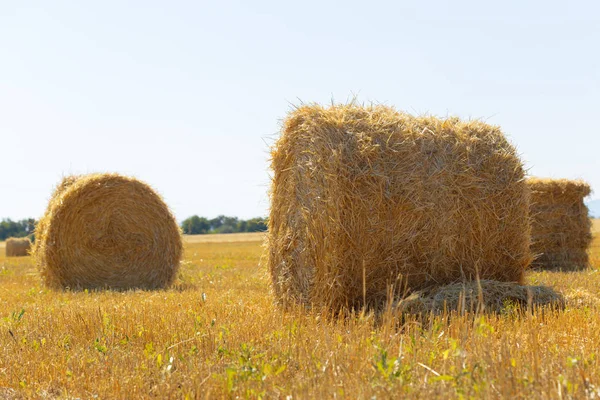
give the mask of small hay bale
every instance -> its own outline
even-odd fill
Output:
[[[446,285],[414,293],[406,298],[395,303],[393,309],[401,313],[426,315],[431,314],[442,314],[446,312],[473,313],[478,312],[499,313],[513,309],[533,309],[546,306],[553,306],[562,310],[565,306],[565,300],[563,296],[550,287],[542,286],[528,286],[507,282],[501,282],[490,280],[481,280],[479,283],[475,281]]]
[[[362,107],[352,104],[324,108],[318,105],[302,106],[291,113],[284,123],[281,136],[272,149],[273,176],[268,238],[268,264],[276,298],[283,304],[290,302],[338,309],[380,305],[390,296],[396,297],[410,290],[479,278],[521,283],[524,271],[530,262],[529,193],[524,181],[524,169],[516,151],[498,128],[477,121],[463,122],[455,118],[414,117],[383,106]]]
[[[54,191],[45,214],[36,227],[36,241],[33,252],[45,283],[54,288],[88,289],[109,288],[122,290],[135,288],[156,289],[167,287],[174,281],[179,267],[183,249],[181,233],[174,217],[159,195],[144,183],[136,179],[113,174],[93,174],[79,177],[66,177]]]
[[[31,246],[31,242],[29,238],[25,237],[26,238],[7,238],[5,245],[5,251],[6,257],[17,257],[28,256]]]
[[[592,225],[587,207],[584,203],[584,198],[590,194],[591,190],[589,185],[582,181],[578,181],[562,179],[549,179],[531,178],[526,181],[531,190],[531,207],[530,212],[532,220],[532,252],[536,257],[532,264],[532,268],[548,270],[574,271],[586,269],[590,267],[588,252],[592,239],[591,229]]]

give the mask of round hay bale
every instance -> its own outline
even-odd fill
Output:
[[[547,270],[575,271],[590,268],[588,249],[592,241],[592,225],[587,207],[583,199],[591,193],[590,186],[585,182],[578,180],[529,178],[527,183],[531,191],[531,204],[530,212],[532,220],[532,251],[536,257],[532,264],[532,268]]]
[[[5,245],[5,253],[6,257],[17,257],[28,256],[31,246],[31,242],[29,238],[25,237],[26,238],[7,238]]]
[[[157,289],[169,286],[176,277],[183,251],[181,232],[172,214],[159,195],[146,184],[135,179],[114,174],[93,174],[79,177],[66,177],[54,192],[45,214],[36,227],[36,241],[33,253],[45,282],[49,287],[78,289],[89,288],[135,289]]]
[[[524,169],[515,149],[505,138],[499,128],[475,121],[463,122],[455,118],[414,117],[383,106],[363,107],[351,104],[326,108],[316,105],[303,106],[292,112],[284,122],[281,136],[272,149],[273,176],[268,238],[268,264],[276,297],[282,304],[289,301],[338,309],[380,304],[391,296],[399,296],[406,291],[480,278],[508,282],[520,282],[530,261],[529,193],[524,181]]]
[[[67,176],[64,176],[59,183],[54,189],[50,197],[49,204],[47,211],[48,212],[50,207],[58,196],[61,194],[70,186],[82,176],[80,175],[71,175]],[[46,224],[49,220],[49,218],[41,218],[36,225],[36,229],[34,233],[34,238],[36,233],[41,233],[46,231]],[[34,253],[35,251],[35,244],[34,246]]]

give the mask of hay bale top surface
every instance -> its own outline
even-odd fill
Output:
[[[456,189],[440,187],[440,183],[452,175],[453,186],[491,193],[504,188],[516,179],[524,179],[524,168],[515,148],[508,141],[498,126],[493,126],[477,120],[463,121],[455,117],[444,119],[431,116],[414,116],[398,111],[391,107],[379,105],[364,107],[352,104],[332,106],[327,109],[319,105],[307,105],[296,108],[285,121],[282,135],[272,149],[272,168],[276,171],[283,166],[293,166],[310,174],[320,173],[328,165],[336,168],[338,174],[346,174],[338,179],[349,181],[364,176],[386,176],[390,183],[414,184],[413,191],[426,190],[430,187],[450,192]],[[390,194],[405,192],[411,188],[398,188]],[[382,182],[372,182],[376,186]],[[365,179],[360,183],[369,183]]]
[[[482,153],[485,157],[491,152],[501,153],[506,152],[505,156],[514,157],[516,153],[513,147],[506,139],[499,128],[477,120],[463,121],[456,117],[442,119],[432,116],[415,116],[398,111],[391,107],[379,105],[363,107],[352,104],[325,107],[316,104],[300,106],[285,120],[283,130],[286,134],[280,138],[272,153],[274,160],[286,147],[286,141],[295,141],[297,137],[305,135],[327,137],[329,142],[336,142],[344,137],[350,142],[356,142],[356,146],[349,148],[357,156],[374,155],[375,150],[385,150],[388,145],[400,145],[413,140],[423,144],[422,151],[439,152],[439,144],[446,142],[468,143],[466,150],[473,158]],[[450,156],[455,149],[450,147],[442,154],[437,156]],[[391,141],[399,135],[401,136],[401,142]]]
[[[27,237],[22,237],[18,238],[14,237],[11,237],[6,239],[6,243],[27,243],[31,244],[31,240]]]
[[[153,289],[165,287],[171,284],[176,275],[182,255],[183,246],[181,232],[171,212],[158,194],[146,184],[136,179],[115,174],[90,174],[92,175],[66,177],[55,189],[46,212],[36,229],[36,244],[34,253],[46,284],[53,287],[86,288],[113,288],[118,289],[141,288]]]
[[[591,193],[591,188],[589,184],[582,180],[556,179],[532,177],[527,179],[527,182],[531,190],[533,195],[539,194],[541,196],[549,194],[556,196],[578,197],[583,198],[587,196]]]

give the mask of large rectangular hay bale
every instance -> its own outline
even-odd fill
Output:
[[[531,261],[530,249],[529,196],[524,180],[524,168],[515,150],[498,128],[479,122],[462,122],[455,118],[442,120],[431,117],[414,117],[383,106],[361,107],[352,104],[325,108],[315,105],[298,107],[284,122],[282,134],[272,150],[273,179],[269,222],[268,263],[276,297],[283,303],[294,302],[337,309],[382,304],[389,295],[398,295],[406,291],[478,278],[521,283],[524,271]]]
[[[574,271],[589,268],[589,262],[588,249],[592,241],[591,222],[588,209],[583,199],[591,193],[590,186],[585,182],[578,180],[556,179],[530,178],[527,182],[531,190],[532,246],[532,252],[536,257],[532,264],[535,269]]]
[[[5,253],[6,257],[17,257],[28,256],[31,247],[31,243],[30,239],[26,237],[27,238],[7,238],[5,245]]]

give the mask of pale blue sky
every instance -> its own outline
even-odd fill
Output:
[[[0,182],[0,218],[40,217],[53,187],[64,174],[109,171],[133,175],[156,187],[181,220],[193,214],[213,217],[221,213],[245,218],[268,214],[268,150],[291,103],[344,101],[356,94],[359,101],[385,103],[409,112],[477,118],[500,125],[518,149],[533,175],[587,179],[600,194],[600,54],[600,2],[546,1],[342,1],[225,1],[206,3],[194,1],[89,1],[4,1],[0,5],[0,159],[4,170]]]

